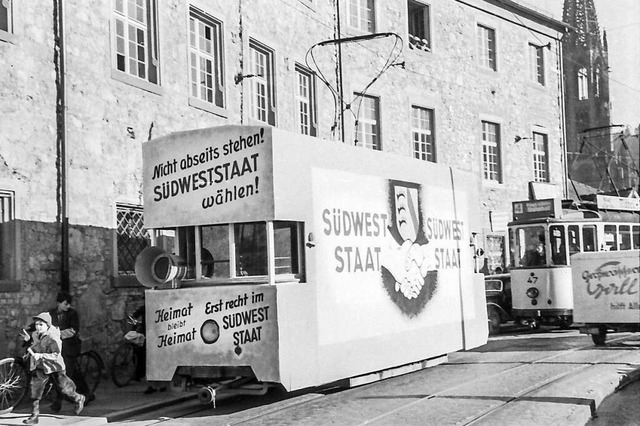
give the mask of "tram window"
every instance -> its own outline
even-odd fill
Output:
[[[617,250],[618,245],[617,240],[617,234],[615,225],[604,225],[604,231],[605,245],[603,248],[604,251],[608,251]]]
[[[581,251],[579,226],[575,225],[569,225],[568,228],[569,253],[570,256]]]
[[[274,235],[275,257],[275,274],[299,274],[299,257],[300,253],[299,234],[296,222],[274,222]]]
[[[520,262],[520,266],[525,267],[546,265],[545,242],[545,229],[541,226],[535,226],[533,227],[525,227],[517,229],[515,237],[515,245]]]
[[[597,250],[597,238],[596,229],[595,225],[584,225],[582,228],[582,233],[584,248],[584,252],[592,252]]]
[[[168,253],[175,253],[175,229],[158,229],[154,231],[155,235],[155,241],[154,245],[162,249]]]
[[[260,223],[249,223],[235,224],[234,228],[236,271],[236,276],[249,276],[268,275],[267,250],[267,244],[266,223],[262,222]]]
[[[230,278],[229,244],[229,225],[211,225],[211,226],[201,226],[201,254],[202,276],[206,278]]]
[[[620,225],[619,228],[620,250],[630,250],[631,248],[631,227],[628,225]]]
[[[632,229],[632,231],[633,249],[640,249],[640,226],[634,225]]]
[[[566,265],[567,263],[566,245],[565,243],[564,226],[555,225],[549,228],[550,237],[551,253],[552,261],[554,265]]]

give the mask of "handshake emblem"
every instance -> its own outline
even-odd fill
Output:
[[[422,217],[420,205],[420,185],[405,182],[391,181],[390,185],[391,223],[389,227],[389,237],[381,251],[381,261],[383,282],[393,301],[409,316],[417,315],[424,307],[433,294],[437,283],[437,272],[433,265],[434,254],[422,229]]]

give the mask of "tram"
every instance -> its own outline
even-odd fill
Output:
[[[210,402],[222,393],[242,394],[263,393],[270,386],[279,386],[289,391],[332,383],[361,384],[445,362],[449,353],[486,344],[488,333],[482,274],[474,273],[471,235],[482,227],[477,218],[479,182],[476,176],[444,166],[262,126],[224,126],[172,134],[143,143],[144,220],[153,243],[138,256],[135,274],[146,289],[147,380],[199,384],[201,401]]]
[[[573,323],[574,295],[572,285],[572,259],[575,254],[612,252],[609,257],[616,259],[616,252],[621,255],[628,251],[640,249],[640,200],[636,198],[625,198],[602,195],[597,195],[593,203],[584,203],[577,205],[570,200],[549,199],[512,202],[513,221],[508,224],[510,255],[510,268],[513,310],[511,315],[519,322],[534,327],[545,324],[567,327]]]
[[[600,346],[606,343],[607,333],[611,331],[640,331],[640,250],[617,251],[581,253],[575,255],[572,263],[573,277],[574,307],[574,320],[580,324],[580,333],[591,335],[594,344]]]

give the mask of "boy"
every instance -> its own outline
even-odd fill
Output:
[[[30,425],[37,424],[39,420],[39,404],[46,384],[49,379],[55,380],[62,393],[72,399],[75,403],[74,413],[80,414],[84,406],[85,397],[75,391],[75,384],[65,373],[65,365],[61,353],[62,346],[59,329],[52,325],[52,319],[50,313],[45,312],[33,317],[35,321],[35,331],[31,336],[23,329],[23,337],[25,341],[32,341],[28,351],[31,376],[31,397],[33,401],[33,410],[31,416],[22,423]]]

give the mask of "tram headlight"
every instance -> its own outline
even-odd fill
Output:
[[[526,294],[528,297],[533,299],[538,297],[539,293],[538,289],[534,287],[529,287],[531,288],[527,289]]]

